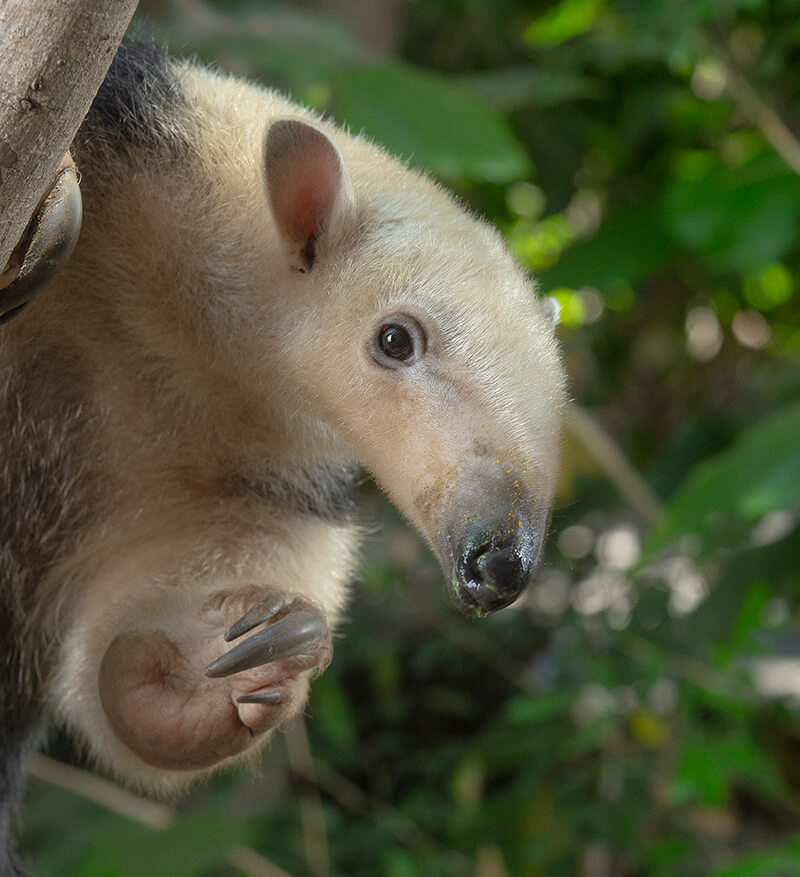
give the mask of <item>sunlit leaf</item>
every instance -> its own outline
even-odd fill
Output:
[[[622,284],[635,284],[665,265],[673,254],[669,239],[662,227],[657,207],[651,203],[622,209],[607,218],[593,237],[568,249],[555,266],[541,273],[540,277],[544,290],[550,290],[557,287],[579,288],[587,285],[605,293]]]
[[[597,16],[605,6],[605,0],[561,0],[528,27],[525,32],[525,40],[534,46],[554,46],[587,32],[593,25]]]

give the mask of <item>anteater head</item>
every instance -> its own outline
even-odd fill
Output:
[[[287,327],[287,354],[303,392],[313,398],[397,506],[424,534],[440,561],[455,603],[476,616],[510,605],[531,581],[540,559],[557,477],[564,379],[554,335],[553,311],[537,297],[533,284],[516,265],[497,234],[429,180],[386,157],[372,146],[297,120],[279,120],[268,128],[265,149],[265,181],[272,212],[285,245],[285,270],[294,272],[293,293],[302,307]]]

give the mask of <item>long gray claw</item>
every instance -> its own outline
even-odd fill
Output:
[[[227,676],[281,659],[310,649],[324,638],[327,632],[326,620],[320,614],[307,610],[300,610],[285,617],[274,624],[260,631],[221,656],[206,667],[204,675],[214,678]]]
[[[273,617],[278,611],[286,605],[286,596],[279,593],[271,593],[259,602],[240,618],[226,631],[224,638],[226,642],[232,641]]]
[[[244,695],[237,698],[237,703],[243,704],[248,703],[258,703],[272,705],[280,704],[284,700],[283,692],[278,689],[269,689],[267,690],[254,692],[250,694]]]
[[[32,299],[52,280],[67,261],[77,241],[82,222],[82,202],[76,169],[72,166],[62,170],[51,190],[44,200],[26,232],[25,238],[30,238],[19,274],[12,283],[0,291],[0,324],[4,323],[23,310]]]

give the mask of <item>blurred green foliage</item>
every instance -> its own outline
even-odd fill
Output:
[[[493,618],[469,625],[446,604],[433,561],[368,485],[362,493],[368,512],[383,523],[383,536],[370,542],[365,570],[332,666],[313,686],[308,728],[316,765],[315,787],[288,767],[280,740],[268,751],[261,777],[223,776],[187,798],[172,829],[149,830],[33,779],[24,808],[23,846],[42,876],[264,874],[229,854],[246,844],[292,875],[547,877],[785,877],[800,874],[800,314],[796,279],[800,268],[800,4],[797,0],[499,0],[414,0],[385,6],[399,11],[392,57],[371,51],[337,18],[273,3],[149,1],[139,18],[172,48],[275,85],[369,136],[440,178],[502,229],[514,251],[564,307],[561,337],[575,399],[605,427],[664,507],[656,527],[622,497],[610,467],[568,433],[561,499],[553,519],[547,562],[527,601]],[[313,840],[301,816],[309,806],[324,814],[326,841]]]

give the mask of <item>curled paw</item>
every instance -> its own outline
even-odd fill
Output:
[[[331,635],[324,613],[303,598],[263,589],[247,588],[214,594],[193,614],[187,613],[184,606],[160,613],[160,628],[147,630],[131,629],[118,633],[109,645],[100,667],[100,695],[107,717],[120,740],[150,765],[175,770],[204,768],[249,749],[268,732],[299,711],[305,703],[310,678],[325,669],[332,655]],[[239,641],[230,650],[220,655],[225,643]]]

